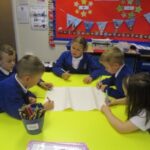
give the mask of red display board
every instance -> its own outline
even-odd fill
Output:
[[[150,5],[149,0],[55,0],[55,39],[63,40],[72,38],[78,35],[82,35],[88,39],[95,38],[95,39],[104,38],[109,38],[115,40],[131,41],[140,42],[150,42]]]

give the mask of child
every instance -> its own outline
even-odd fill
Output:
[[[86,83],[90,83],[95,79],[101,75],[105,73],[106,73],[103,66],[99,66],[101,65],[95,60],[93,58],[90,54],[86,53],[87,47],[87,41],[82,37],[77,37],[73,39],[71,46],[71,51],[66,51],[61,54],[52,70],[57,75],[61,77],[65,80],[68,80],[71,74],[69,73],[85,74],[89,73],[89,75],[83,79],[83,82]]]
[[[97,84],[97,88],[101,89],[102,91],[107,92],[108,95],[113,97],[116,98],[122,98],[124,97],[124,93],[122,87],[122,82],[123,78],[131,74],[131,70],[124,64],[124,55],[121,51],[121,50],[116,47],[114,47],[111,49],[106,51],[101,55],[100,59],[101,63],[105,66],[105,69],[112,75],[111,77],[101,81]],[[111,86],[115,86],[116,89],[115,89]]]
[[[14,65],[15,67],[16,55],[15,50],[10,45],[4,44],[6,45],[2,45],[0,48],[0,81],[5,79],[10,76],[15,72]]]
[[[104,114],[110,123],[115,129],[121,133],[127,133],[132,132],[137,130],[150,131],[150,91],[149,93],[150,87],[150,74],[148,73],[140,73],[133,75],[126,78],[123,82],[123,88],[126,96],[126,100],[122,100],[122,102],[127,104],[127,113],[128,117],[127,121],[124,122],[119,119],[113,115],[111,111],[108,106],[104,105],[102,106],[101,110]],[[116,101],[116,103],[118,102],[120,103],[121,101]]]
[[[17,73],[0,82],[0,110],[7,113],[11,116],[15,118],[20,119],[19,113],[18,110],[20,108],[25,104],[29,104],[37,102],[35,101],[37,100],[33,97],[30,97],[31,94],[30,93],[28,90],[28,89],[37,84],[37,83],[40,79],[44,71],[44,67],[40,60],[36,57],[31,55],[26,55],[17,63],[16,70]],[[53,107],[53,103],[54,102],[50,101],[44,104],[45,109],[50,109]]]
[[[0,51],[0,81],[5,79],[14,73],[15,73],[15,67],[16,57],[16,53],[13,47],[9,45],[5,44],[3,44],[2,46],[1,44]],[[53,85],[51,83],[47,83],[42,80],[41,79],[38,83],[39,86],[47,90],[48,89],[52,88]]]

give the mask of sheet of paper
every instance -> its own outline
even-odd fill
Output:
[[[64,110],[65,109],[69,107],[67,102],[68,96],[67,88],[65,87],[54,87],[53,89],[47,92],[46,97],[46,98],[48,97],[52,100],[54,101],[54,111]]]
[[[72,109],[77,110],[91,110],[96,108],[95,98],[93,94],[92,88],[90,87],[71,87],[70,89],[69,87],[69,91]]]
[[[86,111],[96,109],[100,109],[101,105],[103,104],[105,100],[105,96],[104,93],[99,90],[98,91],[96,87],[54,87],[52,90],[47,92],[46,97],[50,97],[48,98],[54,101],[54,111],[65,110],[63,109],[71,108],[74,110],[82,111]]]
[[[97,109],[99,109],[100,110],[102,105],[105,104],[105,96],[104,92],[103,92],[99,89],[98,89],[95,87],[92,88],[92,89],[95,96],[96,105]]]

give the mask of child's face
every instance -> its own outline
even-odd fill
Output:
[[[15,53],[12,55],[6,54],[8,53],[3,52],[1,55],[0,66],[1,67],[9,72],[11,72],[13,69],[15,65],[15,60],[16,58]]]
[[[101,63],[103,64],[107,72],[109,72],[111,74],[115,74],[118,70],[120,67],[120,65],[116,63],[110,63],[112,64],[105,62]]]
[[[39,73],[41,74],[33,75],[31,77],[31,75],[26,78],[26,87],[29,88],[30,88],[35,85],[39,82],[43,73]]]
[[[72,57],[77,58],[83,55],[84,51],[83,46],[77,42],[73,42],[71,46],[71,51]]]

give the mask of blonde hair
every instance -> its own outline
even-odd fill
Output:
[[[15,49],[10,45],[6,44],[4,44],[0,46],[0,60],[2,56],[2,53],[5,53],[9,55],[13,55],[15,53]]]
[[[36,75],[44,72],[45,69],[44,66],[38,57],[31,55],[26,55],[20,59],[17,64],[16,68],[18,76],[21,77],[25,75]]]
[[[86,51],[88,46],[87,42],[85,38],[80,36],[75,37],[72,41],[72,43],[76,42],[82,45],[84,51]]]
[[[102,55],[100,57],[100,61],[101,63],[106,62],[110,64],[115,63],[122,65],[124,62],[124,54],[119,48],[115,47],[114,47],[110,49],[109,49],[102,53]]]

